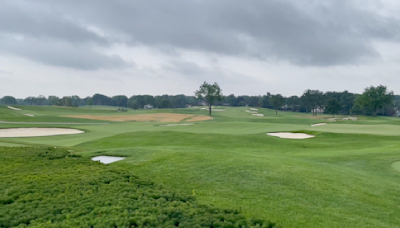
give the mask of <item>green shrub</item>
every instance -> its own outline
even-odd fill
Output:
[[[193,196],[177,194],[166,190],[151,181],[143,180],[122,169],[101,164],[72,154],[64,150],[55,148],[24,147],[26,148],[0,148],[0,227],[160,227],[220,227],[229,228],[262,227],[275,227],[274,224],[261,220],[248,220],[236,210],[220,209],[198,204]]]

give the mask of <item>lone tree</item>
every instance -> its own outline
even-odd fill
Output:
[[[340,103],[336,98],[331,98],[333,99],[329,99],[325,108],[326,112],[330,114],[333,114],[333,118],[334,116],[334,115],[338,113],[342,108],[342,107]]]
[[[199,90],[195,91],[195,95],[198,99],[202,99],[203,100],[207,103],[209,110],[209,116],[211,116],[211,108],[214,103],[223,99],[223,96],[222,91],[218,84],[216,83],[215,83],[212,85],[206,82],[205,82],[200,86]]]
[[[324,93],[318,90],[306,90],[303,94],[301,98],[302,102],[305,107],[307,107],[307,113],[309,107],[313,113],[313,115],[317,115],[318,110],[317,109],[322,107],[324,104]]]
[[[276,111],[276,114],[277,116],[277,112],[280,107],[281,107],[285,104],[285,100],[282,95],[278,94],[276,95],[272,95],[269,99],[269,103],[272,104],[272,105]]]
[[[90,109],[93,104],[94,103],[92,98],[88,98],[86,102],[86,104],[90,106]]]
[[[378,85],[380,86],[374,87],[372,86],[365,89],[364,93],[361,96],[357,97],[356,102],[361,105],[365,108],[369,108],[373,111],[373,115],[376,117],[378,110],[379,109],[383,108],[387,105],[391,104],[393,101],[394,96],[393,91],[387,91],[387,87],[382,85]]]

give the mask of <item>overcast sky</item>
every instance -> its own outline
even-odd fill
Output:
[[[45,95],[78,95],[82,97],[99,93],[109,95],[160,94],[183,94],[192,95],[203,81],[218,82],[225,95],[262,95],[268,92],[289,95],[301,95],[305,89],[318,89],[324,91],[341,91],[362,92],[366,86],[383,84],[400,95],[400,2],[396,0],[233,0],[226,1],[206,0],[57,0],[0,0],[0,96],[11,95],[18,97]]]

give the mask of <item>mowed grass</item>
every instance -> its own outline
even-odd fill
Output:
[[[107,155],[127,156],[127,159],[110,165],[129,170],[142,178],[163,184],[166,188],[186,194],[191,194],[194,189],[198,201],[205,204],[212,204],[217,207],[237,209],[250,218],[255,217],[271,220],[285,227],[400,227],[400,172],[396,170],[400,156],[400,133],[399,118],[379,117],[359,117],[360,121],[351,121],[327,122],[331,115],[319,115],[313,118],[310,114],[287,112],[278,112],[277,117],[274,110],[259,109],[258,113],[263,113],[265,117],[257,117],[245,112],[248,108],[217,107],[227,111],[213,113],[213,120],[186,126],[160,127],[158,122],[135,122],[113,123],[106,125],[72,125],[68,127],[86,130],[85,134],[77,135],[25,138],[0,139],[0,144],[49,145],[66,147],[84,156]],[[31,107],[20,106],[30,111],[42,115],[56,118],[60,115],[126,115],[160,113],[177,113],[199,115],[208,113],[200,108],[157,110],[129,111],[125,113],[117,113],[104,107],[100,110],[83,108]],[[314,139],[299,140],[282,139],[265,135],[266,133],[280,131],[304,132],[316,135]],[[328,125],[313,127],[309,125],[326,121]],[[2,128],[16,125],[0,124]]]
[[[398,216],[399,206],[400,174],[391,167],[392,162],[400,160],[399,147],[399,137],[387,137],[367,135],[357,135],[345,136],[340,134],[316,133],[317,138],[302,140],[286,140],[258,134],[248,135],[199,134],[174,132],[138,132],[124,134],[78,145],[79,150],[98,148],[102,150],[84,154],[90,156],[101,154],[127,156],[126,160],[113,164],[134,171],[140,176],[163,184],[174,190],[188,193],[195,189],[196,196],[201,202],[221,207],[240,208],[248,217],[261,216],[277,222],[284,227],[398,227],[400,220]]]

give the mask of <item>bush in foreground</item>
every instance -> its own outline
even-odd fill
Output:
[[[0,148],[0,227],[142,227],[186,227],[190,228],[203,227],[277,227],[273,223],[258,219],[248,220],[236,210],[223,210],[198,204],[192,196],[181,195],[166,190],[152,182],[140,179],[123,169],[103,165],[72,154],[62,149],[24,147],[26,148]]]

